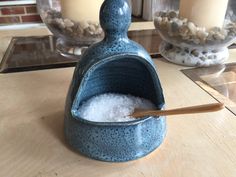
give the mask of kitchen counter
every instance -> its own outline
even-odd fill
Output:
[[[3,177],[145,177],[235,177],[236,173],[236,116],[226,109],[219,112],[193,115],[177,116],[167,117],[168,132],[165,141],[159,148],[149,155],[141,159],[125,163],[109,163],[92,160],[76,153],[67,146],[64,139],[63,128],[63,116],[65,99],[72,76],[74,68],[66,68],[62,69],[58,69],[6,74],[0,74],[0,169],[0,176]],[[160,58],[154,60],[157,68],[164,92],[167,108],[171,108],[217,102],[212,97],[184,75],[180,70],[184,68],[167,62]],[[49,34],[48,30],[42,26],[42,28],[23,30],[0,31],[0,58],[1,58],[12,36],[27,35],[40,35]],[[137,23],[132,25],[131,29],[142,29],[153,28],[152,23]],[[231,49],[229,62],[235,61],[236,55],[236,51]]]

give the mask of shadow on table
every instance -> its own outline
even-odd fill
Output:
[[[60,111],[54,112],[53,114],[42,117],[41,116],[42,123],[46,129],[47,130],[56,138],[61,142],[64,146],[67,145],[65,140],[64,133],[64,110],[62,110]]]

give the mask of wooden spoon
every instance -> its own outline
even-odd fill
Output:
[[[176,109],[166,110],[145,110],[135,109],[133,114],[129,115],[135,118],[141,118],[147,116],[167,116],[171,115],[188,114],[202,113],[211,112],[215,112],[221,110],[225,107],[224,104],[220,103],[215,103],[211,104],[201,105],[196,106],[186,107]]]

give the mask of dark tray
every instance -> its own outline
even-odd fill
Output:
[[[48,69],[66,67],[71,67],[75,66],[81,56],[79,56],[75,59],[66,58],[60,55],[56,50],[55,45],[56,39],[52,36],[41,36],[37,37],[34,36],[30,37],[13,37],[3,57],[2,61],[0,65],[0,72],[3,73],[16,72],[27,71]],[[144,46],[151,56],[155,58],[160,56],[158,52],[158,47],[161,40],[159,36],[155,30],[143,30],[141,31],[131,31],[128,35],[130,38]]]

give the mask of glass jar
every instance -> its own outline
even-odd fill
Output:
[[[160,46],[160,51],[163,57],[171,62],[183,65],[192,66],[207,66],[225,63],[229,55],[228,46],[235,42],[236,32],[236,2],[232,0],[190,0],[155,0],[155,7],[154,22],[155,26],[163,40]]]
[[[99,23],[99,13],[100,7],[104,0],[44,0],[37,0],[37,7],[43,21],[47,26],[52,33],[57,37],[57,48],[60,53],[67,56],[72,57],[75,55],[80,55],[84,49],[85,49],[90,45],[101,40],[104,36],[103,31]]]

